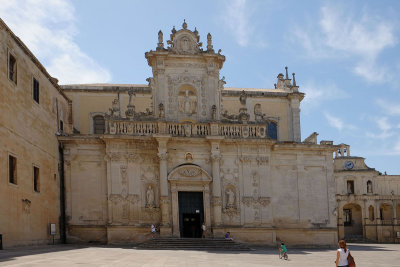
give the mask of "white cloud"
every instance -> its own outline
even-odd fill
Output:
[[[5,0],[0,0],[0,15],[11,29],[27,46],[43,64],[51,75],[59,79],[60,83],[84,83],[107,82],[111,80],[111,76],[109,71],[101,66],[81,50],[74,40],[77,30],[75,26],[75,11],[73,5],[67,0],[54,0],[50,1],[42,0],[17,0],[13,1]]]
[[[364,11],[361,17],[355,17],[348,14],[346,8],[337,6],[328,5],[321,8],[321,18],[319,22],[319,28],[316,29],[312,27],[306,30],[301,29],[298,27],[294,29],[294,35],[303,46],[306,51],[313,57],[322,58],[332,56],[355,57],[355,63],[353,67],[353,72],[370,82],[383,82],[391,79],[384,66],[377,66],[376,60],[381,52],[385,49],[394,46],[397,42],[394,31],[394,23],[372,16]]]
[[[344,128],[345,124],[344,123],[341,119],[330,114],[326,112],[325,111],[324,115],[327,120],[329,125],[334,128],[335,128],[340,131]]]
[[[331,101],[335,99],[344,99],[350,96],[344,91],[340,89],[333,83],[322,84],[318,85],[313,81],[308,81],[301,87],[302,92],[306,93],[303,103],[303,108],[307,109],[311,109],[322,104],[325,101]]]
[[[250,26],[249,19],[252,12],[248,5],[246,0],[233,0],[231,1],[226,1],[225,5],[226,7],[226,13],[224,13],[223,21],[229,29],[234,35],[234,37],[239,45],[244,47],[248,45],[250,37],[254,29]]]
[[[376,102],[377,104],[382,110],[385,114],[395,116],[400,116],[400,105],[399,103],[395,103],[381,99],[377,99]]]
[[[324,112],[324,116],[330,126],[340,131],[345,130],[343,129],[350,130],[357,130],[357,127],[351,124],[349,124],[345,123],[342,119],[331,114],[327,112]]]

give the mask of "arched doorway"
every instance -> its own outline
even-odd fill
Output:
[[[211,227],[210,208],[210,184],[212,180],[211,176],[203,169],[197,165],[193,164],[183,164],[172,170],[168,176],[168,180],[170,184],[171,194],[171,202],[172,224],[173,236],[180,237],[201,237],[200,230],[201,224],[204,222],[209,229]]]
[[[357,204],[353,203],[350,203],[343,206],[343,218],[344,232],[344,236],[345,238],[349,238],[363,236],[362,215],[362,213],[361,206]]]
[[[392,207],[390,204],[384,203],[380,205],[380,218],[383,225],[391,225],[392,223]]]

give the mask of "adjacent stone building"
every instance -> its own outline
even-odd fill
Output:
[[[356,239],[364,238],[371,241],[400,243],[400,175],[383,175],[374,169],[367,166],[364,161],[365,158],[350,156],[350,146],[342,144],[336,153],[335,162],[335,173],[338,214],[338,222],[339,238]]]
[[[71,102],[57,84],[57,80],[49,75],[45,69],[18,37],[14,35],[4,22],[0,18],[0,183],[0,234],[5,247],[30,244],[47,243],[51,237],[49,231],[49,223],[55,223],[59,228],[60,206],[59,147],[56,134],[71,133],[72,122],[70,106]],[[55,239],[60,239],[58,228]]]
[[[399,218],[400,176],[385,176],[366,166],[363,158],[350,156],[349,145],[334,145],[332,141],[317,142],[317,133],[313,133],[302,141],[300,123],[300,103],[304,97],[296,83],[294,73],[279,74],[274,89],[225,88],[225,78],[219,76],[225,60],[220,50],[215,51],[210,33],[203,48],[197,30],[189,30],[185,21],[179,31],[173,28],[166,46],[160,30],[156,49],[144,54],[153,74],[146,85],[106,84],[83,84],[59,86],[21,41],[0,20],[0,56],[4,64],[0,64],[0,160],[1,166],[0,207],[0,230],[5,246],[50,242],[49,225],[55,222],[58,230],[55,238],[69,242],[122,243],[139,242],[149,238],[151,224],[159,225],[161,237],[201,237],[200,225],[204,222],[209,228],[208,237],[222,237],[227,230],[239,241],[274,245],[281,239],[291,245],[336,245],[338,238],[366,238],[382,242],[398,242]]]

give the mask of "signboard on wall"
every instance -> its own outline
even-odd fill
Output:
[[[50,235],[54,236],[54,234],[55,236],[57,232],[56,229],[56,224],[54,223],[50,223]]]

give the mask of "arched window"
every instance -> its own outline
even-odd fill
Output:
[[[105,124],[104,117],[100,115],[97,115],[93,117],[93,133],[96,134],[104,134],[105,130]]]
[[[268,129],[268,133],[267,133],[269,138],[276,140],[277,140],[277,124],[274,122],[268,122],[268,126],[267,124]]]

